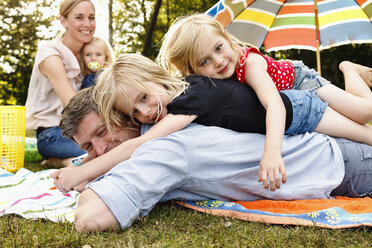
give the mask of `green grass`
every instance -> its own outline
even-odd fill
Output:
[[[313,227],[273,225],[258,223],[253,223],[225,217],[221,217],[204,214],[190,210],[174,204],[164,204],[156,207],[148,216],[137,221],[131,229],[101,233],[86,233],[80,234],[75,231],[73,225],[69,223],[54,223],[43,220],[28,220],[14,216],[7,216],[0,218],[0,247],[80,247],[87,245],[94,247],[372,247],[372,241],[371,228],[363,227],[350,229],[334,230]]]
[[[130,229],[124,230],[99,233],[77,233],[72,223],[56,223],[40,219],[36,220],[29,220],[13,215],[7,215],[0,218],[0,247],[113,247],[331,247],[372,247],[372,227],[361,227],[349,229],[325,229],[317,227],[275,225],[244,221],[236,219],[205,214],[170,203],[158,205],[149,215],[138,220]],[[49,169],[38,163],[26,163],[24,167],[34,172],[40,170]]]
[[[334,230],[315,227],[275,225],[244,221],[232,218],[215,216],[197,212],[171,203],[158,205],[148,216],[138,220],[130,229],[100,233],[85,233],[81,234],[75,231],[72,223],[56,223],[44,220],[29,220],[13,215],[7,215],[0,218],[0,247],[82,247],[86,245],[93,247],[333,247],[372,247],[372,227],[361,227],[349,229]],[[26,163],[25,167],[32,171],[47,169],[38,163]]]

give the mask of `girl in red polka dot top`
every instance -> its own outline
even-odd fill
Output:
[[[333,85],[327,80],[321,77],[316,71],[305,66],[302,61],[277,61],[261,53],[255,48],[249,47],[233,36],[227,33],[219,22],[208,15],[196,14],[190,16],[178,18],[172,25],[165,36],[157,59],[158,63],[169,71],[171,75],[185,77],[191,74],[198,74],[219,79],[233,78],[253,89],[266,110],[266,137],[264,153],[261,162],[259,180],[264,184],[268,177],[271,185],[275,178],[277,189],[280,185],[280,175],[285,182],[285,170],[281,155],[281,147],[285,126],[286,111],[278,91],[290,89],[311,91],[323,101],[328,103],[329,108],[336,114],[322,119],[327,119],[326,123],[327,129],[324,133],[335,136],[347,130],[351,137],[355,137],[354,128],[347,128],[343,125],[335,125],[337,119],[342,118],[347,121],[351,121],[354,125],[365,124],[372,121],[372,94],[370,88],[372,84],[372,69],[364,66],[345,61],[340,64],[340,69],[344,74],[346,91]]]

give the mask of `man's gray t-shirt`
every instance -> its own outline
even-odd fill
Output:
[[[196,124],[190,124],[187,128],[167,136],[149,141],[138,148],[132,155],[130,159],[121,163],[108,172],[102,179],[93,182],[87,186],[98,194],[110,209],[120,223],[121,228],[128,228],[135,219],[142,215],[146,215],[158,202],[175,199],[184,200],[207,200],[214,199],[227,201],[234,200],[244,200],[249,201],[267,199],[290,200],[297,199],[330,198],[330,192],[342,182],[345,168],[341,152],[335,140],[326,135],[315,133],[307,133],[300,135],[284,136],[282,154],[286,168],[287,178],[287,183],[282,185],[280,189],[275,191],[265,190],[258,180],[259,163],[263,152],[265,136],[251,133],[241,133],[217,127],[207,127]]]

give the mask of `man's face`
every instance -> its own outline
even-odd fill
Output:
[[[114,128],[113,132],[111,137],[106,127],[102,118],[97,114],[93,112],[87,114],[78,125],[76,134],[73,137],[82,149],[86,150],[90,158],[92,159],[101,155],[109,151],[118,145],[129,139],[134,138],[139,136],[139,130],[132,128]]]

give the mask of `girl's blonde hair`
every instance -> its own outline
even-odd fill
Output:
[[[222,37],[227,40],[232,47],[236,55],[239,56],[242,46],[246,46],[246,44],[240,41],[235,37],[227,33],[221,23],[206,14],[192,14],[194,15],[179,17],[174,21],[168,31],[164,36],[162,44],[157,59],[157,63],[170,72],[171,75],[180,76],[184,77],[191,74],[196,74],[197,63],[196,59],[197,59],[201,49],[201,43],[204,37],[211,34],[211,32]]]
[[[118,115],[114,108],[115,101],[119,97],[125,97],[130,100],[127,88],[128,85],[134,87],[140,91],[150,95],[165,94],[169,96],[170,101],[171,101],[185,91],[188,86],[188,83],[170,75],[167,71],[148,58],[138,54],[124,54],[119,56],[113,64],[105,69],[99,76],[95,87],[94,88],[93,96],[99,108],[101,114],[109,131],[112,124],[121,126],[122,121],[120,115]],[[160,91],[147,82],[159,83],[164,86],[164,90]],[[129,113],[130,118],[135,122],[133,115],[133,113]],[[132,109],[131,105],[128,109]]]
[[[85,46],[90,45],[100,46],[103,48],[105,57],[105,63],[102,69],[103,69],[113,63],[113,52],[111,46],[106,42],[102,39],[97,37],[93,37],[90,42],[84,44],[84,45],[80,51],[79,56],[80,60],[79,62],[82,74],[84,75],[82,76],[87,76],[90,72],[90,71],[86,64],[85,66],[84,59],[84,50]]]

